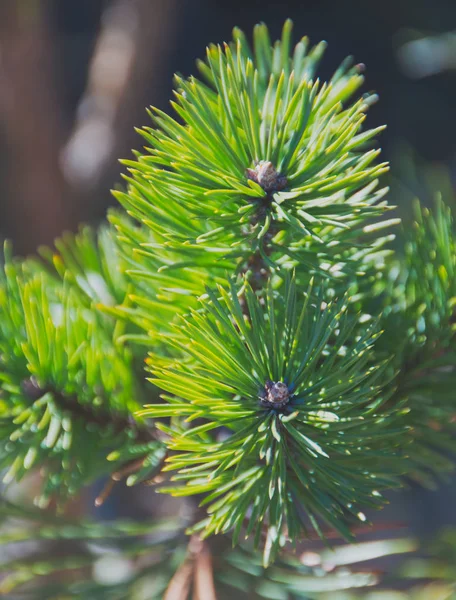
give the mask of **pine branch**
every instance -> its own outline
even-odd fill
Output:
[[[291,50],[291,22],[285,23],[280,41],[272,46],[265,25],[255,27],[253,48],[237,29],[230,44],[209,47],[206,61],[199,64],[202,79],[176,77],[175,119],[153,108],[154,127],[140,130],[149,147],[127,162],[126,190],[114,192],[128,214],[114,211],[98,234],[84,227],[77,236],[63,235],[53,250],[41,249],[41,259],[13,261],[7,247],[0,287],[0,467],[7,468],[6,481],[18,480],[38,464],[42,472],[42,506],[52,497],[67,498],[101,475],[109,481],[95,502],[100,506],[117,480],[126,479],[127,486],[153,479],[162,493],[196,497],[200,505],[190,524],[175,524],[169,538],[125,544],[126,553],[135,565],[135,574],[116,588],[117,598],[128,598],[135,584],[147,582],[146,554],[158,582],[150,597],[212,599],[237,590],[267,598],[315,598],[322,592],[375,585],[376,572],[344,571],[357,549],[335,551],[336,570],[291,559],[286,549],[306,538],[327,541],[337,535],[350,541],[366,522],[365,510],[384,506],[383,490],[403,485],[406,475],[424,479],[451,464],[444,453],[454,450],[454,308],[456,293],[454,231],[450,210],[439,200],[435,213],[416,207],[416,226],[406,234],[403,257],[389,248],[398,219],[379,220],[390,209],[377,179],[388,169],[371,146],[380,129],[364,130],[365,113],[376,98],[372,94],[355,99],[363,80],[360,66],[345,60],[327,84],[314,79],[325,44],[310,48],[305,37]],[[81,585],[69,585],[69,593],[112,600],[105,587],[85,576],[94,561],[89,548],[60,562],[31,555],[28,567],[14,561],[5,566],[13,572],[4,589],[32,581],[37,573],[60,576],[61,568],[81,574]],[[390,544],[385,552],[409,552],[415,545],[406,541]],[[43,531],[53,540],[69,528],[61,522]],[[39,591],[57,599],[63,587],[46,583]],[[143,374],[144,362],[162,396],[159,401]],[[74,540],[88,527],[73,529]],[[365,552],[380,553],[378,546],[368,546]],[[253,549],[240,542],[251,536]],[[228,541],[240,548],[226,551]],[[144,419],[153,417],[153,429]]]
[[[456,272],[453,217],[450,197],[447,206],[438,195],[433,210],[422,207],[417,200],[414,204],[414,225],[403,228],[403,253],[398,255],[385,275],[381,288],[381,299],[384,309],[383,325],[385,333],[378,349],[390,354],[394,348],[394,360],[399,373],[397,380],[397,390],[391,402],[401,403],[405,398],[410,409],[410,435],[414,445],[409,449],[411,463],[415,463],[414,474],[422,483],[433,483],[434,475],[453,468],[454,461],[448,457],[456,453],[455,436],[456,413],[453,400],[453,392],[456,382],[454,364],[454,299],[456,295]]]
[[[358,254],[363,248],[369,264],[392,236],[374,238],[384,228],[396,223],[397,219],[368,224],[389,209],[383,198],[386,189],[377,190],[377,177],[387,170],[386,164],[374,165],[379,151],[365,149],[380,129],[360,133],[366,110],[376,97],[368,96],[349,103],[363,82],[359,67],[345,60],[328,84],[321,85],[314,77],[325,44],[320,44],[309,51],[304,38],[290,54],[291,22],[286,22],[281,42],[271,49],[265,26],[255,28],[253,51],[240,31],[235,30],[233,43],[223,47],[209,46],[206,62],[198,64],[204,80],[176,78],[176,101],[171,104],[182,123],[155,109],[150,114],[158,128],[140,130],[148,145],[144,154],[137,154],[136,161],[124,161],[129,171],[127,193],[116,191],[115,195],[128,212],[153,233],[150,243],[130,238],[131,251],[159,264],[167,253],[174,264],[159,268],[156,278],[158,285],[168,288],[165,282],[170,270],[178,275],[180,288],[193,295],[195,287],[187,287],[187,272],[201,272],[201,285],[195,288],[202,294],[209,275],[212,282],[231,274],[252,272],[252,285],[259,288],[264,281],[264,271],[272,271],[280,275],[283,270],[295,269],[306,285],[315,272],[334,278],[341,277],[348,271],[360,271],[363,258]],[[161,283],[159,273],[166,274]]]
[[[124,297],[127,287],[120,295],[120,280],[113,272],[108,279],[103,258],[111,246],[109,238],[101,232],[99,255],[87,230],[73,240],[67,236],[64,244],[57,242],[63,253],[59,256],[53,255],[54,272],[38,261],[13,261],[6,249],[4,273],[0,283],[0,312],[1,382],[5,404],[0,419],[1,438],[0,464],[9,468],[4,481],[18,480],[36,465],[41,465],[44,475],[41,503],[46,504],[52,498],[61,499],[73,494],[83,485],[103,474],[119,475],[119,466],[136,463],[137,469],[126,479],[129,485],[153,477],[165,454],[162,443],[148,426],[133,417],[132,412],[139,407],[137,400],[144,392],[143,375],[135,376],[135,354],[118,340],[122,330],[116,322],[96,310],[93,304],[100,292],[105,300],[109,287],[113,296]],[[105,449],[105,456],[100,455],[100,447]],[[116,255],[109,257],[111,267]]]
[[[245,286],[246,303],[249,309],[248,320],[242,313],[234,285],[229,295],[220,287],[221,302],[210,290],[202,312],[195,312],[177,331],[172,345],[180,348],[182,358],[169,360],[168,365],[154,371],[156,384],[167,392],[164,404],[146,406],[140,414],[156,418],[173,417],[176,424],[172,427],[156,423],[169,436],[168,447],[177,454],[170,456],[168,469],[179,470],[175,480],[187,484],[162,489],[177,495],[205,494],[208,515],[194,530],[203,530],[205,535],[233,531],[233,540],[238,541],[247,515],[249,523],[245,535],[252,533],[259,544],[263,523],[269,531],[264,547],[266,565],[288,538],[295,542],[311,526],[324,538],[318,519],[323,519],[348,539],[353,538],[349,526],[366,519],[360,507],[379,507],[383,503],[378,489],[397,484],[393,477],[407,467],[400,453],[404,432],[403,411],[383,408],[391,394],[385,365],[375,364],[373,348],[378,335],[372,325],[355,332],[356,321],[346,315],[346,299],[322,308],[322,293],[308,291],[305,298],[299,299],[294,281],[289,281],[283,296],[275,297],[269,286],[266,307],[261,305],[249,286]],[[186,427],[183,417],[188,423],[198,419],[201,425]],[[364,476],[359,477],[354,465],[363,469]],[[219,442],[216,434],[218,430],[226,431]]]

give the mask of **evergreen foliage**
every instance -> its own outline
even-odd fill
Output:
[[[431,483],[433,474],[437,471],[452,468],[453,463],[447,456],[454,451],[455,418],[453,395],[456,383],[454,344],[455,323],[453,313],[456,300],[456,259],[453,216],[451,208],[442,201],[441,193],[437,193],[433,210],[422,206],[418,201],[414,202],[414,223],[404,225],[403,250],[391,263],[388,271],[380,285],[383,308],[384,349],[389,352],[395,347],[394,361],[399,371],[396,399],[405,399],[410,411],[408,419],[414,444],[409,450],[411,461],[416,462],[416,476],[423,481]]]
[[[363,129],[367,110],[377,98],[372,93],[359,97],[363,68],[346,59],[326,84],[314,78],[326,44],[310,47],[306,37],[291,49],[291,22],[285,23],[281,39],[272,46],[265,25],[255,27],[252,49],[241,31],[235,30],[232,44],[208,47],[206,61],[198,63],[202,79],[176,77],[175,118],[153,108],[150,112],[155,127],[139,130],[148,147],[126,162],[126,188],[113,192],[125,210],[113,211],[98,234],[85,227],[76,235],[65,234],[52,249],[40,249],[40,258],[14,260],[7,245],[0,283],[0,460],[8,484],[39,468],[41,489],[37,502],[41,509],[55,501],[64,510],[64,501],[99,477],[108,477],[108,484],[95,503],[101,504],[116,481],[155,483],[160,493],[198,497],[190,517],[164,524],[72,523],[44,512],[3,504],[2,516],[43,522],[30,535],[38,540],[122,539],[122,549],[136,562],[135,575],[114,590],[89,577],[94,554],[87,544],[62,562],[51,556],[3,565],[12,574],[1,584],[8,593],[20,584],[33,597],[32,579],[69,570],[82,571],[79,583],[45,582],[34,597],[141,598],[139,587],[149,584],[148,597],[183,598],[198,591],[199,572],[216,580],[208,599],[230,597],[233,587],[260,597],[287,600],[314,598],[323,591],[375,584],[375,575],[306,566],[289,556],[289,547],[315,535],[327,543],[335,534],[352,541],[368,510],[384,506],[383,490],[405,484],[405,474],[427,482],[453,465],[448,453],[454,452],[454,309],[456,294],[454,231],[451,210],[440,197],[433,212],[416,203],[414,224],[397,228],[399,218],[385,218],[390,210],[378,178],[388,170],[373,142],[381,129]],[[3,543],[22,541],[21,529],[3,536]],[[414,544],[391,544],[387,552],[408,552]],[[404,249],[392,252],[396,228]]]
[[[378,177],[388,169],[386,163],[376,164],[379,149],[368,149],[371,141],[383,128],[362,131],[366,111],[377,96],[369,95],[351,101],[364,80],[359,67],[345,60],[326,85],[314,79],[325,46],[323,42],[311,49],[304,37],[290,54],[291,22],[286,22],[281,40],[271,47],[266,26],[258,25],[254,32],[254,48],[252,52],[242,33],[235,30],[233,44],[209,47],[206,61],[198,64],[204,80],[176,78],[175,119],[155,109],[149,113],[157,127],[139,130],[148,145],[135,161],[124,161],[130,171],[128,192],[114,192],[129,213],[153,231],[154,240],[141,246],[144,252],[163,262],[163,252],[169,252],[173,262],[164,271],[197,268],[211,273],[212,278],[219,274],[246,272],[258,278],[254,257],[270,270],[296,268],[308,277],[315,272],[339,277],[350,264],[356,272],[363,269],[363,259],[353,249],[361,243],[370,260],[388,238],[369,240],[368,235],[389,225],[388,220],[369,227],[369,221],[389,210],[384,197],[387,188],[378,189]]]
[[[164,396],[168,403],[145,407],[142,415],[179,418],[176,428],[161,427],[170,437],[169,448],[178,452],[169,458],[171,468],[180,470],[173,479],[188,482],[186,487],[179,486],[163,489],[177,495],[209,493],[202,504],[208,505],[209,517],[196,528],[204,526],[207,534],[234,530],[233,539],[237,540],[248,516],[247,536],[251,531],[259,541],[266,525],[265,559],[267,564],[288,537],[295,541],[301,537],[308,522],[323,536],[318,521],[319,516],[349,539],[351,534],[347,525],[367,520],[360,508],[382,505],[379,488],[394,485],[394,470],[405,466],[395,465],[403,429],[399,407],[382,408],[391,394],[384,364],[375,364],[373,350],[377,335],[375,323],[356,334],[357,318],[347,316],[347,303],[345,297],[322,308],[323,292],[297,294],[295,281],[287,281],[280,303],[287,310],[281,310],[270,286],[264,308],[248,285],[243,293],[250,318],[244,316],[235,286],[229,293],[220,288],[221,302],[211,291],[203,302],[204,310],[193,313],[178,330],[178,335],[172,343],[190,360],[170,359],[169,364],[155,371],[155,384],[174,396]],[[180,423],[183,416],[187,422],[203,419],[203,424],[189,428]],[[210,434],[221,429],[219,437]],[[283,382],[277,393],[277,382]]]
[[[134,352],[119,340],[125,325],[118,324],[92,308],[91,299],[115,302],[115,293],[121,294],[115,268],[109,279],[102,279],[102,264],[107,274],[112,254],[106,260],[104,252],[112,241],[104,231],[100,233],[99,257],[86,229],[78,237],[56,242],[63,252],[52,261],[63,278],[49,274],[45,267],[34,260],[21,262],[12,260],[7,246],[2,277],[0,312],[1,380],[2,392],[0,421],[1,437],[1,465],[9,468],[4,477],[5,483],[21,479],[29,470],[38,465],[43,468],[43,492],[38,503],[44,507],[55,496],[63,497],[75,494],[79,488],[99,476],[118,469],[125,462],[142,457],[149,467],[155,467],[163,454],[162,444],[150,434],[149,426],[134,417],[145,395],[143,379],[136,366]],[[79,263],[71,260],[71,251],[76,252]],[[114,449],[111,462],[106,462],[106,455]]]

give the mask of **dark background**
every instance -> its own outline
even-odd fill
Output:
[[[129,156],[132,148],[141,146],[134,128],[148,122],[144,107],[151,103],[165,109],[171,96],[173,72],[178,71],[186,75],[195,72],[194,60],[204,55],[206,43],[229,40],[235,24],[250,33],[255,22],[267,22],[273,39],[279,36],[284,19],[293,18],[296,39],[305,34],[315,43],[325,38],[329,44],[320,75],[326,79],[348,53],[367,65],[366,90],[376,89],[381,101],[371,110],[369,125],[389,124],[382,138],[385,159],[391,160],[395,177],[401,179],[401,159],[410,146],[425,161],[447,165],[452,173],[456,148],[456,0],[390,0],[374,1],[308,0],[281,2],[241,0],[0,0],[0,236],[13,238],[17,254],[32,253],[39,244],[49,243],[64,229],[75,230],[80,222],[99,222],[113,201],[109,189],[121,180],[118,158]],[[455,486],[447,485],[435,493],[414,490],[396,497],[392,517],[411,517],[419,531],[432,534],[443,522],[456,521],[453,508],[456,501]]]

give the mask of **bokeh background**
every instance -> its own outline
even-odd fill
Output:
[[[306,34],[315,43],[324,38],[329,44],[320,75],[326,79],[348,53],[367,66],[366,90],[376,89],[381,101],[371,109],[369,125],[389,124],[382,138],[383,158],[392,161],[392,197],[406,213],[410,195],[427,193],[408,167],[410,154],[414,154],[418,164],[440,165],[448,171],[450,184],[456,172],[456,0],[298,0],[294,1],[246,0],[0,0],[0,237],[12,238],[17,254],[33,253],[39,244],[48,244],[64,230],[76,230],[80,222],[100,223],[108,207],[115,204],[109,189],[121,181],[120,157],[128,157],[142,142],[133,127],[147,123],[146,106],[152,104],[166,110],[172,93],[172,74],[177,71],[187,76],[195,71],[195,59],[204,55],[207,43],[229,40],[235,24],[250,33],[254,24],[262,20],[270,27],[272,39],[278,37],[285,18],[293,18],[296,38]],[[441,526],[456,522],[456,485],[450,481],[434,492],[414,489],[394,495],[392,507],[385,512],[385,519],[407,522],[420,536],[432,536]],[[152,492],[117,491],[97,514],[100,517],[146,513]],[[97,490],[86,498],[88,508]]]

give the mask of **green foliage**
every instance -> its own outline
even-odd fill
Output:
[[[227,273],[246,272],[256,277],[251,259],[256,253],[269,269],[297,269],[306,277],[316,271],[336,277],[344,273],[350,265],[357,272],[363,263],[353,250],[359,243],[374,255],[386,239],[368,240],[367,235],[391,224],[388,220],[371,228],[368,221],[386,212],[385,189],[377,190],[378,177],[387,170],[387,165],[374,163],[380,150],[368,149],[369,143],[381,129],[362,131],[366,110],[376,97],[370,95],[351,101],[364,80],[359,67],[345,60],[327,84],[321,84],[314,77],[325,47],[323,42],[311,49],[304,37],[290,54],[291,21],[284,25],[282,39],[271,48],[266,27],[262,25],[255,27],[253,52],[242,33],[235,29],[233,44],[209,47],[206,62],[200,62],[199,67],[204,80],[176,78],[176,100],[172,103],[178,121],[154,108],[150,114],[158,128],[140,130],[148,145],[145,154],[137,154],[137,161],[124,161],[130,173],[128,193],[114,192],[130,214],[153,232],[153,241],[141,244],[142,251],[159,260],[166,254],[174,261],[172,269],[187,272],[189,268],[210,272],[212,278]],[[186,286],[186,278],[179,273],[182,288]]]
[[[85,295],[90,289],[85,285],[97,272],[72,270],[71,276],[61,270],[63,281],[52,277],[36,262],[17,262],[11,260],[7,251],[0,283],[0,344],[1,362],[0,465],[9,468],[4,478],[5,483],[20,479],[37,464],[43,468],[43,488],[40,503],[47,504],[52,497],[75,494],[80,487],[101,474],[115,470],[124,462],[147,454],[151,467],[156,466],[155,453],[162,454],[162,445],[151,437],[145,425],[132,419],[132,414],[139,408],[144,388],[135,373],[133,353],[118,341],[120,333],[115,322],[92,309]],[[87,232],[73,242],[80,249],[89,250]],[[105,455],[116,448],[115,460],[107,463]],[[98,291],[108,289],[105,280],[98,279]],[[72,280],[79,283],[84,291],[83,296]],[[55,264],[63,264],[61,257],[56,257]],[[81,253],[80,262],[86,256]]]
[[[455,425],[455,409],[453,395],[456,384],[454,341],[454,309],[456,298],[456,255],[454,225],[450,198],[447,206],[438,193],[433,211],[414,201],[414,225],[404,226],[403,249],[391,263],[383,281],[379,283],[384,313],[382,324],[385,330],[382,349],[390,353],[394,347],[394,360],[401,373],[398,382],[397,399],[406,399],[410,409],[409,421],[415,446],[410,451],[411,458],[415,463],[420,478],[429,481],[429,474],[444,469],[452,468],[453,462],[445,455],[456,450],[454,441]]]
[[[414,223],[404,228],[404,252],[391,265],[389,270],[386,290],[388,306],[385,317],[395,321],[390,329],[407,333],[402,342],[401,354],[407,354],[407,360],[413,361],[418,354],[421,360],[430,358],[437,347],[448,348],[453,338],[455,329],[453,321],[454,306],[456,301],[456,250],[455,246],[453,217],[451,209],[438,197],[433,211],[420,205],[416,200],[414,204]]]
[[[155,352],[162,350],[156,337],[152,340],[154,333],[168,329],[178,315],[183,315],[192,307],[198,306],[197,297],[204,289],[205,283],[213,279],[212,274],[204,266],[200,268],[191,265],[176,271],[176,255],[165,249],[156,256],[151,255],[148,248],[155,243],[145,227],[140,227],[130,219],[117,212],[111,212],[109,218],[117,234],[119,250],[125,262],[126,274],[130,283],[127,289],[129,293],[123,303],[116,306],[103,306],[103,310],[122,322],[134,325],[139,331],[124,334],[123,340],[147,346]],[[215,281],[222,283],[226,280],[222,277],[216,277]]]
[[[219,287],[220,301],[211,291],[202,302],[204,309],[184,321],[173,342],[189,360],[170,359],[169,364],[154,370],[154,383],[174,396],[165,396],[167,404],[148,406],[139,414],[154,417],[185,417],[188,424],[198,420],[199,425],[186,427],[178,421],[176,428],[160,427],[170,435],[169,448],[177,453],[169,458],[171,468],[180,470],[175,480],[188,482],[186,486],[164,489],[177,495],[204,494],[209,516],[196,529],[205,528],[205,534],[234,531],[234,541],[238,539],[244,523],[248,520],[247,534],[253,533],[258,543],[266,526],[265,559],[266,564],[275,556],[287,535],[295,541],[306,531],[308,521],[324,537],[318,521],[320,517],[347,538],[352,538],[348,525],[366,520],[361,508],[382,506],[382,498],[378,490],[395,484],[393,473],[405,467],[397,458],[403,430],[400,408],[382,408],[391,394],[384,364],[375,364],[373,348],[377,335],[375,323],[356,332],[357,319],[348,317],[346,298],[322,307],[323,291],[298,295],[292,279],[287,284],[283,296],[274,297],[273,289],[268,289],[266,306],[262,306],[249,286],[245,286],[243,300],[247,305],[248,319],[243,313],[236,288],[232,287],[230,295]],[[282,382],[287,395],[283,406],[261,397],[270,382]],[[220,440],[210,434],[221,429]]]
[[[96,233],[87,228],[56,241],[55,249],[40,249],[41,259],[12,260],[7,246],[0,284],[0,462],[7,482],[17,481],[37,466],[41,468],[41,505],[71,497],[97,477],[106,476],[109,483],[96,502],[101,504],[115,481],[126,478],[127,485],[153,480],[161,472],[162,492],[199,498],[190,523],[173,523],[168,534],[158,525],[73,524],[58,520],[32,529],[36,540],[132,538],[120,544],[135,566],[133,575],[113,590],[90,576],[95,554],[88,544],[63,560],[57,555],[7,563],[6,591],[24,583],[25,597],[35,591],[26,585],[38,575],[62,577],[39,587],[36,597],[141,598],[141,588],[155,582],[147,597],[158,598],[177,587],[179,599],[212,577],[211,559],[217,560],[215,591],[222,599],[239,593],[279,600],[322,598],[319,593],[374,583],[374,575],[305,565],[289,558],[286,547],[315,534],[325,541],[335,533],[351,540],[366,511],[384,505],[383,489],[402,484],[404,473],[425,480],[452,464],[445,453],[454,450],[454,310],[456,294],[455,240],[451,210],[439,199],[434,212],[416,205],[414,227],[404,226],[404,251],[394,254],[389,246],[398,218],[385,219],[388,206],[377,178],[388,170],[372,143],[382,128],[364,130],[365,112],[377,97],[358,94],[363,81],[361,67],[346,59],[326,84],[314,78],[326,44],[310,47],[305,37],[291,51],[291,22],[285,24],[281,39],[272,46],[265,25],[255,27],[252,49],[238,29],[231,44],[208,47],[206,62],[198,63],[202,79],[177,77],[173,117],[152,109],[155,127],[139,130],[148,147],[127,162],[126,189],[113,192],[126,210],[109,213],[109,224]],[[226,548],[251,535],[252,547]],[[61,571],[80,574],[80,581],[68,583]],[[21,541],[20,531],[4,535],[3,542]],[[36,513],[22,515],[26,520],[43,518]],[[336,568],[346,563],[332,553]],[[153,383],[146,381],[145,361]],[[3,515],[15,516],[9,505]]]
[[[55,249],[44,247],[38,250],[45,263],[38,263],[39,268],[48,267],[49,274],[54,274],[57,278],[69,280],[75,288],[79,288],[83,293],[82,298],[86,297],[88,306],[93,302],[111,306],[122,303],[127,292],[128,282],[125,273],[126,264],[119,247],[115,234],[109,226],[103,224],[97,232],[86,226],[82,227],[77,235],[66,233],[60,238],[55,241]]]

